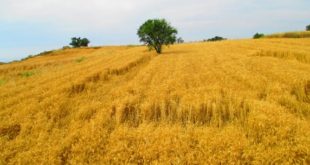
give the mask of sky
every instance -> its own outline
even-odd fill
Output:
[[[72,37],[87,37],[91,42],[89,46],[116,45],[139,44],[139,39],[136,34],[140,25],[148,19],[159,18],[165,18],[173,26],[177,28],[179,32],[178,36],[182,37],[186,41],[196,41],[218,36],[233,39],[246,38],[250,38],[257,32],[268,34],[277,32],[294,31],[304,30],[307,25],[310,24],[310,0],[0,0],[0,62],[8,62],[14,60],[18,60],[32,54],[37,54],[43,51],[61,48],[69,44]]]

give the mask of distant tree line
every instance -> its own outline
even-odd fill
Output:
[[[184,40],[180,37],[176,36],[178,32],[176,28],[172,27],[165,19],[150,19],[143,23],[138,30],[137,34],[140,38],[140,42],[142,42],[149,47],[150,50],[154,49],[158,54],[161,54],[164,45],[168,46],[169,45],[176,43],[184,43]],[[72,37],[70,45],[74,48],[85,47],[87,47],[90,42],[87,38],[76,37]],[[210,42],[227,40],[227,39],[219,36],[215,36],[215,37],[203,40],[205,42]],[[265,37],[266,36],[262,33],[256,33],[253,35],[253,39],[257,39]],[[310,31],[310,25],[307,25],[306,28],[307,31]],[[62,48],[65,49],[70,48],[69,46],[66,46]]]

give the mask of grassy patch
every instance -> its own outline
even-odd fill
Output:
[[[140,45],[136,45],[130,44],[126,46],[129,48],[131,48],[139,46]]]
[[[27,71],[19,73],[20,76],[23,77],[27,78],[33,76],[35,73],[32,71]]]
[[[78,64],[79,63],[83,62],[83,61],[87,58],[83,57],[81,57],[75,60]]]
[[[1,79],[0,80],[0,86],[5,84],[7,82],[5,80]]]
[[[99,49],[103,47],[100,46],[95,46],[90,48],[94,49]]]

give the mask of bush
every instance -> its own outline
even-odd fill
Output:
[[[227,39],[219,36],[216,36],[214,37],[203,41],[211,42],[216,41],[220,41],[225,40]]]
[[[306,27],[306,31],[310,31],[310,25],[309,25],[307,26]]]
[[[145,43],[150,49],[150,50],[154,48],[159,55],[162,51],[162,46],[164,45],[168,45],[173,44],[176,42],[176,38],[177,30],[173,27],[164,19],[151,19],[146,21],[143,25],[141,25],[137,33],[140,38],[140,41]]]
[[[256,33],[253,37],[253,39],[258,39],[264,37],[264,34],[260,33]]]
[[[71,37],[71,41],[70,45],[75,48],[82,47],[87,47],[90,42],[87,38],[73,37],[72,39]]]

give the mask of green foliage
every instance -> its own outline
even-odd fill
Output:
[[[77,63],[80,63],[86,59],[85,57],[81,57],[75,60]]]
[[[220,41],[225,40],[227,39],[219,36],[215,36],[215,37],[205,40],[204,41],[212,42],[216,41]]]
[[[255,35],[254,33],[253,39],[258,39],[264,37],[264,34],[260,33],[256,33]]]
[[[162,47],[163,45],[167,45],[174,44],[176,41],[176,37],[177,31],[178,30],[173,27],[164,19],[151,19],[146,21],[143,25],[141,25],[137,33],[140,38],[140,41],[144,43],[151,49],[155,49],[159,55],[162,51]]]
[[[310,23],[307,27],[306,25],[306,30],[309,31],[310,31]]]
[[[82,47],[87,47],[90,42],[87,38],[73,37],[72,39],[71,37],[71,41],[70,45],[75,48]]]
[[[18,74],[22,77],[23,77],[27,78],[33,76],[34,74],[34,72],[32,71],[26,71]]]

